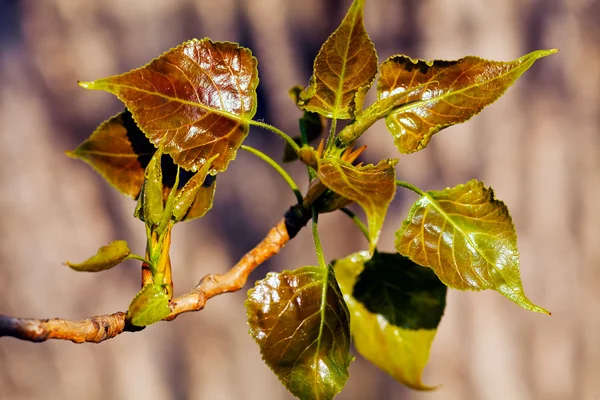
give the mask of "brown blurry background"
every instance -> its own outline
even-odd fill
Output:
[[[365,22],[382,60],[400,51],[413,57],[454,59],[470,53],[498,60],[511,60],[537,48],[560,48],[559,53],[536,63],[503,98],[467,124],[441,131],[425,151],[400,158],[398,176],[425,189],[439,189],[477,178],[492,186],[509,207],[519,234],[522,275],[526,292],[533,301],[554,312],[552,317],[529,313],[495,292],[465,293],[451,291],[425,376],[425,383],[445,385],[433,394],[409,391],[359,357],[351,366],[351,378],[338,399],[600,399],[600,6],[598,0],[368,0]],[[286,94],[289,87],[309,81],[313,57],[343,16],[351,0],[171,0],[46,0],[17,2],[0,1],[0,313],[25,317],[61,317],[76,319],[125,309],[139,286],[139,267],[134,262],[98,275],[77,274],[60,264],[66,259],[82,260],[113,239],[126,239],[137,253],[143,252],[144,228],[132,215],[134,202],[116,193],[85,164],[62,155],[86,138],[100,122],[123,108],[110,94],[82,90],[76,83],[127,71],[192,37],[236,41],[251,48],[260,61],[260,102],[257,116],[295,135],[299,113]],[[243,291],[212,299],[202,312],[184,315],[170,323],[158,323],[137,334],[127,333],[99,345],[52,341],[36,344],[0,338],[0,399],[291,399],[260,358],[258,348],[247,334]],[[176,294],[189,290],[205,273],[224,271],[263,237],[295,199],[283,181],[262,162],[241,151],[226,173],[219,175],[215,207],[204,219],[176,227],[172,254]],[[327,258],[332,259],[366,247],[365,241],[343,214],[322,217],[322,234]],[[258,270],[252,282],[270,269],[294,268],[315,263],[309,230],[305,230],[276,257]],[[388,216],[380,248],[393,250],[393,235],[415,196],[400,190]],[[367,161],[398,156],[383,124],[377,124],[367,135]],[[246,141],[279,159],[284,143],[270,132],[253,130]],[[297,164],[289,168],[305,188],[305,171]]]

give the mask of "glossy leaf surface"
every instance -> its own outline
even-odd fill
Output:
[[[176,164],[188,170],[195,170],[215,155],[220,155],[213,163],[211,173],[225,170],[229,162],[234,159],[237,150],[248,133],[249,127],[248,122],[254,116],[256,109],[256,88],[258,84],[257,62],[249,50],[233,43],[215,42],[205,38],[201,40],[191,40],[165,53],[145,66],[123,74],[90,82],[80,82],[81,86],[91,89],[104,90],[114,94],[125,103],[137,123],[157,148],[162,143],[164,152],[172,156]]]
[[[374,46],[365,29],[363,20],[364,0],[355,0],[341,24],[331,36],[326,40],[315,59],[313,73],[309,85],[300,95],[298,105],[308,111],[316,112],[326,117],[336,119],[347,119],[352,118],[361,111],[366,93],[371,86],[377,73],[378,60]]]
[[[371,165],[358,167],[334,158],[326,158],[319,161],[318,176],[324,185],[333,191],[357,203],[364,209],[368,222],[370,242],[370,251],[373,252],[377,244],[388,207],[395,194],[396,189],[395,178],[395,170],[396,160],[384,160],[375,166]]]
[[[434,388],[422,383],[422,373],[429,359],[431,345],[435,336],[445,305],[446,288],[439,280],[432,271],[418,265],[398,254],[375,253],[371,261],[368,252],[359,252],[334,263],[335,272],[351,316],[352,334],[356,348],[361,355],[402,383],[417,390],[429,390]]]
[[[66,263],[69,267],[77,271],[92,272],[97,272],[110,269],[124,261],[130,254],[130,250],[126,241],[122,240],[118,240],[110,243],[109,245],[103,246],[98,250],[96,255],[81,263],[72,263],[68,261]]]
[[[400,254],[405,255],[418,264],[432,268],[442,281],[451,288],[463,290],[477,290],[494,289],[524,308],[533,311],[549,314],[546,310],[532,303],[524,294],[520,274],[516,232],[507,208],[504,203],[494,198],[493,190],[485,187],[483,182],[473,181],[440,191],[427,191],[411,208],[408,216],[396,234],[396,248]]]
[[[121,192],[135,199],[139,195],[143,181],[145,167],[156,150],[136,125],[129,112],[125,111],[114,116],[104,122],[94,131],[92,135],[73,151],[66,153],[71,157],[83,160]]]
[[[152,324],[161,320],[168,316],[170,312],[169,307],[169,298],[165,293],[161,285],[148,284],[136,295],[129,307],[127,315],[133,325],[138,326],[146,326]]]
[[[496,100],[538,59],[553,53],[557,50],[538,50],[510,62],[489,61],[477,57],[469,56],[456,61],[432,61],[414,60],[402,55],[392,56],[382,64],[380,77],[378,83],[378,98],[383,99],[401,92],[413,90],[417,86],[426,84],[406,97],[405,104],[388,114],[386,118],[387,127],[394,136],[395,143],[401,153],[411,153],[425,148],[434,134],[445,127],[464,122],[481,111],[485,107]]]
[[[250,333],[259,345],[264,361],[274,372],[290,392],[302,399],[331,399],[343,388],[348,378],[348,368],[353,358],[349,353],[350,347],[350,331],[348,310],[345,304],[331,267],[325,268],[309,266],[292,271],[285,271],[281,273],[269,273],[266,278],[256,283],[255,287],[249,291],[246,303]]]

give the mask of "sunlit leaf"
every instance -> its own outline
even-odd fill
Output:
[[[341,24],[331,36],[326,40],[315,59],[313,73],[309,85],[300,95],[298,105],[308,111],[316,112],[326,117],[336,119],[347,119],[352,118],[361,111],[366,93],[371,86],[377,73],[378,60],[374,46],[365,29],[363,19],[364,0],[355,0]]]
[[[420,266],[398,254],[375,253],[371,261],[368,252],[360,252],[335,262],[334,266],[337,278],[350,312],[352,332],[355,346],[361,355],[402,383],[415,389],[422,390],[434,389],[422,383],[422,373],[429,359],[430,349],[445,307],[446,288],[431,270]]]
[[[110,269],[124,261],[130,255],[130,250],[126,241],[122,240],[118,240],[110,243],[109,245],[103,246],[98,250],[96,255],[81,263],[72,263],[67,260],[66,264],[73,269],[79,271],[92,272],[96,272]]]
[[[350,345],[349,315],[331,267],[325,268],[309,266],[292,271],[285,271],[281,273],[269,273],[266,278],[256,283],[255,287],[249,291],[246,303],[250,333],[259,345],[264,361],[274,372],[290,392],[302,399],[331,399],[343,388],[348,378],[348,368],[353,358],[349,353]]]
[[[520,274],[516,232],[507,208],[504,203],[494,198],[493,190],[485,187],[483,183],[471,179],[470,182],[440,191],[429,191],[413,204],[406,219],[396,234],[396,248],[400,254],[405,255],[418,264],[432,268],[442,281],[451,288],[463,290],[477,290],[494,289],[524,308],[533,311],[549,314],[546,310],[532,303],[524,294]]]
[[[216,187],[216,176],[208,175],[205,179],[202,185],[196,194],[196,197],[189,210],[183,219],[183,222],[202,217],[212,208]]]
[[[199,170],[184,186],[176,195],[173,210],[173,219],[176,221],[182,221],[188,213],[192,206],[197,200],[200,190],[202,190],[204,182],[208,174],[212,162],[216,156],[212,159],[208,160],[206,164],[202,166]],[[212,206],[212,195],[210,198],[210,203]]]
[[[142,188],[142,192],[138,203],[140,204],[141,212],[144,221],[150,226],[158,225],[162,220],[164,207],[163,200],[162,170],[160,161],[161,157],[161,153],[155,153],[146,169],[145,181]]]
[[[415,86],[426,84],[406,97],[405,104],[388,114],[386,121],[388,128],[394,136],[395,143],[401,153],[411,153],[425,148],[433,135],[443,128],[466,121],[498,98],[538,59],[556,52],[556,50],[538,50],[510,62],[489,61],[477,57],[469,56],[456,61],[432,61],[414,60],[402,55],[394,55],[383,63],[377,89],[379,98],[383,99],[396,94],[414,89]]]
[[[249,50],[234,43],[214,42],[206,38],[201,40],[191,40],[165,53],[145,66],[123,74],[90,82],[80,82],[81,86],[91,89],[104,90],[114,94],[123,101],[137,123],[157,148],[162,143],[164,152],[172,156],[176,164],[188,170],[195,170],[215,155],[220,154],[213,164],[210,172],[224,171],[249,131],[248,121],[254,116],[256,109],[256,88],[258,84],[257,62]]]
[[[370,251],[373,252],[377,244],[388,207],[395,194],[396,189],[395,178],[395,170],[396,160],[384,160],[375,166],[371,165],[358,167],[334,158],[319,159],[318,177],[327,188],[357,203],[364,209],[368,222],[370,241]]]
[[[133,325],[138,326],[146,326],[152,324],[161,320],[168,316],[170,312],[169,305],[169,299],[167,295],[164,291],[161,285],[148,284],[138,293],[131,303],[129,307],[127,316]]]
[[[121,192],[133,198],[137,198],[142,185],[145,167],[156,150],[136,125],[129,112],[125,111],[118,114],[104,122],[94,131],[92,135],[74,150],[66,153],[71,157],[83,160],[101,175],[112,185]]]

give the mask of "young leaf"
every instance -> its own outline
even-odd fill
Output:
[[[66,153],[68,156],[82,160],[88,164],[108,181],[113,186],[126,195],[135,199],[139,194],[143,181],[145,167],[156,150],[136,125],[129,112],[125,111],[118,114],[105,121],[93,132],[91,136],[74,150]]]
[[[326,187],[338,194],[359,204],[365,211],[368,221],[371,254],[375,250],[388,207],[394,197],[396,189],[395,178],[395,170],[396,160],[384,160],[375,166],[371,165],[358,167],[334,158],[327,158],[319,160],[318,176]]]
[[[72,263],[66,260],[66,265],[77,271],[93,272],[97,272],[110,269],[124,261],[130,255],[130,250],[126,241],[122,240],[112,241],[108,246],[103,246],[98,250],[96,255],[81,263]]]
[[[326,40],[315,59],[313,75],[310,80],[309,86],[300,93],[298,105],[307,111],[316,112],[326,117],[336,119],[348,119],[352,118],[361,111],[366,93],[371,86],[377,73],[378,60],[374,46],[365,29],[363,21],[364,0],[355,0],[341,24],[331,36]]]
[[[430,349],[445,307],[446,288],[431,270],[420,266],[398,254],[375,253],[370,261],[368,252],[358,252],[344,259],[335,261],[334,267],[342,293],[350,311],[352,334],[356,348],[361,355],[402,383],[416,390],[429,390],[435,388],[422,384],[422,373],[429,359]]]
[[[190,221],[190,220],[202,217],[212,208],[216,187],[216,176],[208,175],[196,194],[196,197],[189,210],[182,221]]]
[[[142,189],[142,195],[140,198],[141,210],[144,218],[143,220],[150,226],[158,225],[162,219],[164,207],[163,200],[162,170],[160,161],[161,157],[161,153],[155,153],[146,169],[146,179]]]
[[[302,399],[331,399],[342,390],[348,378],[348,368],[353,358],[349,353],[350,345],[349,315],[331,267],[326,269],[314,266],[306,266],[293,271],[285,271],[281,273],[269,273],[266,278],[256,283],[255,287],[249,291],[246,305],[251,335],[259,345],[264,361],[274,372],[290,392]]]
[[[386,118],[387,127],[394,136],[395,143],[401,153],[411,153],[425,148],[433,135],[442,129],[468,120],[497,99],[538,59],[556,52],[556,50],[538,50],[510,62],[489,61],[477,57],[469,56],[456,61],[432,61],[414,60],[402,55],[392,56],[382,64],[377,90],[380,99],[414,89],[416,86],[431,83],[411,93],[405,98],[405,104],[388,114]]]
[[[207,161],[204,165],[183,187],[176,196],[172,216],[175,221],[182,221],[196,200],[199,192],[202,188],[213,160],[219,155],[216,155]],[[212,196],[210,202],[212,206]]]
[[[463,290],[477,290],[494,289],[524,308],[533,311],[549,314],[546,310],[532,303],[524,294],[520,277],[516,232],[507,208],[504,203],[494,198],[493,190],[485,187],[483,183],[471,179],[470,182],[440,191],[429,191],[413,204],[406,219],[396,234],[396,248],[400,254],[405,255],[418,264],[432,268],[442,281],[451,288]]]
[[[249,50],[233,43],[214,42],[206,38],[201,40],[191,40],[165,53],[145,66],[123,74],[90,82],[80,82],[84,88],[109,91],[123,101],[146,136],[157,146],[163,142],[164,152],[172,156],[176,164],[187,170],[195,170],[215,155],[220,154],[211,167],[211,173],[225,170],[229,162],[235,158],[236,152],[249,131],[249,123],[256,111],[256,88],[258,84],[257,62]]]
[[[128,310],[127,316],[133,325],[138,326],[146,326],[152,324],[161,320],[168,316],[170,312],[169,305],[169,298],[165,293],[161,285],[148,284],[138,293],[131,303]]]

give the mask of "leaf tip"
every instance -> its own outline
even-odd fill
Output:
[[[79,81],[77,82],[79,86],[85,89],[94,89],[94,81]]]

